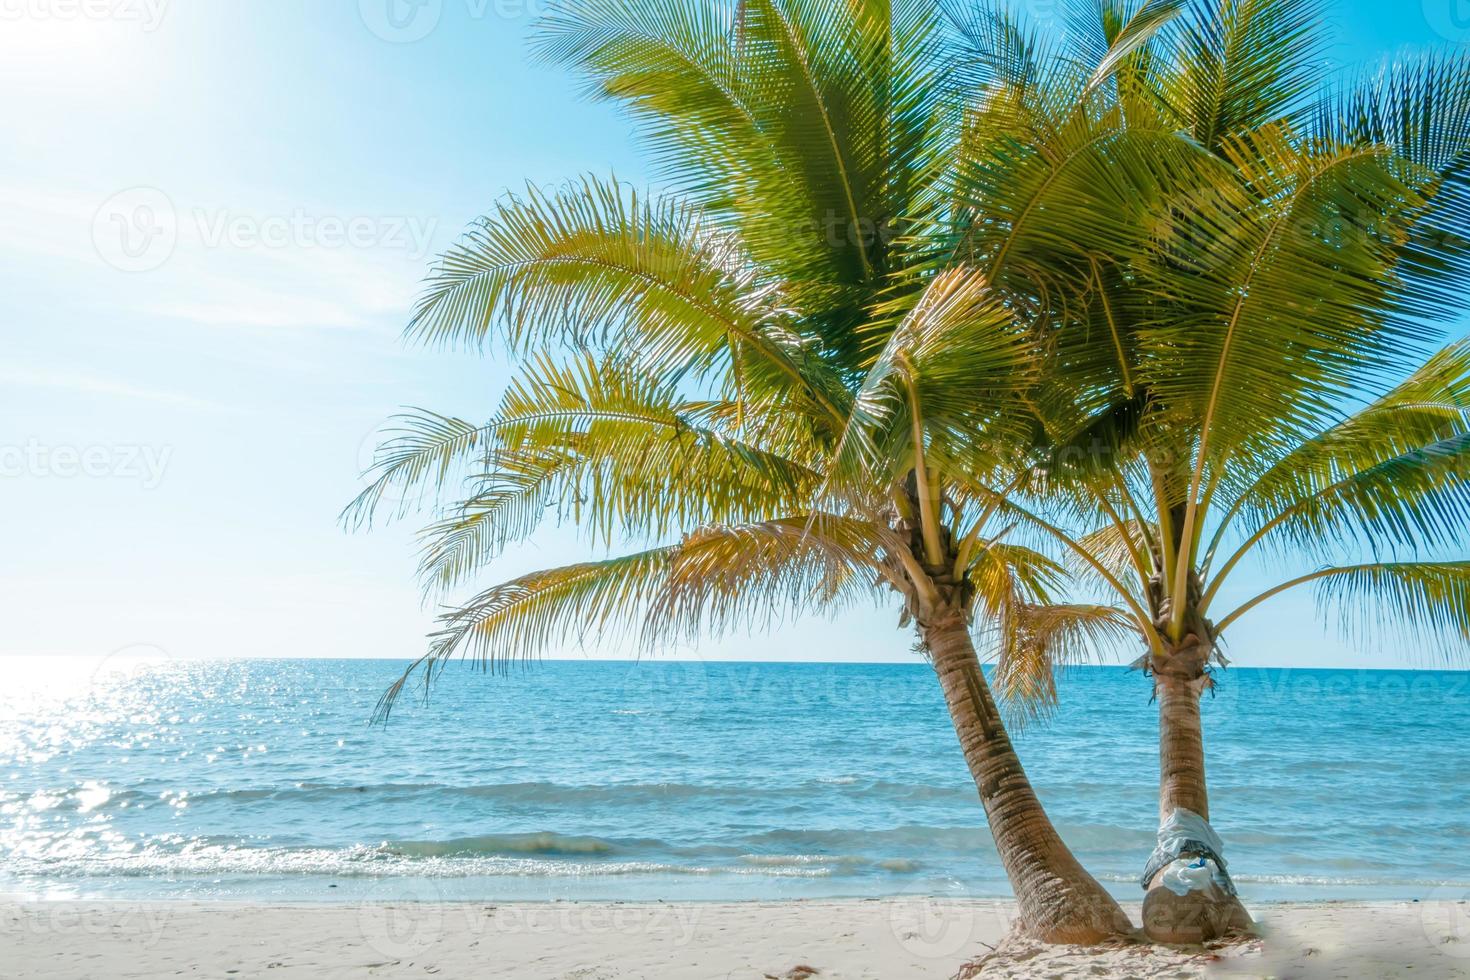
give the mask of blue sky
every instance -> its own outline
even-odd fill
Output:
[[[524,33],[546,0],[0,0],[0,318],[0,542],[0,653],[105,654],[142,643],[176,656],[407,656],[419,653],[431,616],[411,579],[414,552],[408,527],[350,536],[334,520],[356,490],[379,423],[404,404],[483,418],[492,411],[506,375],[502,362],[407,349],[399,334],[428,261],[507,188],[558,182],[588,170],[640,180],[645,172],[626,124],[610,107],[585,103],[569,78],[529,62]],[[886,609],[701,644],[682,655],[735,658],[908,659],[910,642]],[[1338,6],[1339,59],[1350,63],[1405,46],[1470,40],[1470,7],[1461,0],[1357,0]],[[1365,666],[1403,663],[1345,644],[1315,625],[1305,601],[1279,600],[1237,631],[1231,650],[1238,663]],[[586,554],[568,532],[552,529],[493,568],[497,578]],[[125,224],[143,205],[161,217],[146,229]],[[617,641],[587,654],[618,655]]]

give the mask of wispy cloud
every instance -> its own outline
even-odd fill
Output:
[[[142,386],[85,372],[61,371],[14,364],[0,365],[0,384],[41,389],[56,389],[98,395],[150,401],[198,411],[235,411],[228,406],[181,392]]]

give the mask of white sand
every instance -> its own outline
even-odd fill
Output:
[[[947,978],[1003,940],[1013,908],[1005,902],[900,899],[745,903],[562,903],[540,904],[263,905],[190,903],[7,902],[0,905],[0,977],[120,978],[209,977],[229,978],[496,977],[608,980],[615,978],[820,978]],[[1217,951],[1130,946],[1083,950],[1010,941],[981,968],[980,977],[1172,977],[1219,976],[1448,978],[1470,976],[1470,906],[1457,894],[1419,903],[1278,905],[1255,908],[1265,940]]]

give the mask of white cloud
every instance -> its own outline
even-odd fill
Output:
[[[11,363],[0,367],[0,384],[47,389],[58,389],[93,394],[151,401],[199,411],[229,411],[225,405],[180,392],[139,386],[85,372],[63,371]]]

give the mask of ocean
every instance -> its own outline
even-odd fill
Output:
[[[494,676],[451,665],[425,702],[411,692],[384,726],[368,726],[376,699],[405,665],[383,660],[107,661],[12,659],[0,698],[0,894],[30,898],[169,898],[310,901],[364,900],[741,899],[893,895],[1004,896],[1009,892],[931,670],[925,665],[555,661]],[[1470,890],[1470,673],[1230,668],[1203,705],[1213,820],[1246,900],[1427,897]],[[1076,667],[1061,677],[1062,704],[1054,717],[1017,734],[1019,752],[1053,820],[1084,864],[1122,898],[1135,898],[1156,823],[1156,719],[1145,678],[1121,668]]]

